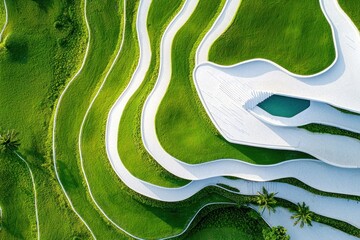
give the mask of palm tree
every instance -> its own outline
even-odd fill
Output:
[[[275,212],[275,206],[277,202],[275,198],[275,197],[277,193],[269,193],[263,186],[262,191],[263,192],[258,192],[258,194],[256,198],[256,202],[259,206],[259,210],[263,212],[262,213],[266,210],[264,209],[268,209],[270,215],[271,210],[273,212]]]
[[[291,219],[296,219],[295,223],[294,221],[294,226],[300,223],[300,227],[303,228],[305,225],[312,226],[312,217],[313,213],[310,211],[309,206],[308,206],[303,202],[302,204],[298,203],[297,204],[297,208],[293,215],[292,214]]]
[[[4,152],[7,151],[15,151],[19,148],[20,144],[20,142],[18,138],[17,139],[18,133],[13,130],[9,130],[2,133],[0,133],[0,151]]]

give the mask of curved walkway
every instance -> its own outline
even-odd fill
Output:
[[[37,195],[37,193],[34,176],[29,164],[28,163],[22,156],[15,151],[14,150],[15,155],[23,161],[26,165],[29,171],[31,177],[33,189],[34,194],[34,198],[35,214],[36,221],[37,237],[38,240],[40,239],[40,227],[38,213]]]

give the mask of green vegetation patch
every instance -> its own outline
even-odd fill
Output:
[[[17,129],[20,133],[21,143],[20,152],[28,162],[33,171],[38,195],[39,216],[41,235],[43,239],[70,238],[77,236],[89,237],[87,231],[74,213],[66,206],[64,197],[50,167],[52,159],[48,156],[49,146],[47,142],[49,125],[55,99],[50,97],[53,84],[68,80],[63,76],[69,76],[73,74],[83,55],[84,43],[86,36],[83,31],[82,6],[81,1],[52,1],[45,9],[40,7],[37,1],[12,0],[7,2],[9,14],[9,21],[0,44],[0,127],[7,129]],[[0,233],[0,239],[11,239],[36,238],[35,215],[32,186],[29,173],[25,165],[15,156],[4,157],[0,155],[0,186],[1,203],[4,212],[3,227]],[[54,26],[55,19],[65,14],[69,14],[74,31],[69,43],[66,47],[60,48],[57,44],[58,35]],[[1,21],[5,19],[3,7],[3,1],[1,1]],[[61,66],[62,76],[56,74],[57,66]],[[70,62],[58,56],[71,56]],[[1,29],[4,21],[0,22]]]
[[[242,207],[229,206],[225,207],[214,209],[204,216],[199,216],[200,219],[197,225],[192,229],[185,236],[186,239],[207,239],[209,240],[224,239],[259,240],[263,240],[262,234],[262,230],[269,228],[265,222],[257,212],[251,209]]]
[[[311,123],[313,124],[309,124],[299,127],[305,129],[311,132],[323,134],[328,134],[344,136],[354,138],[358,140],[360,140],[360,134],[350,131],[336,127],[320,124],[319,124]]]
[[[292,72],[299,74],[314,74],[326,68],[334,61],[335,55],[335,49],[331,29],[321,9],[319,1],[315,0],[300,0],[296,1],[276,0],[262,1],[264,0],[243,0],[231,25],[222,36],[218,38],[210,49],[209,60],[219,64],[230,65],[254,58],[262,58],[271,60]]]

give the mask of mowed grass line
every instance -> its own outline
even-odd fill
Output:
[[[254,58],[262,58],[271,60],[290,71],[299,74],[314,74],[328,67],[335,60],[335,49],[330,25],[327,21],[321,9],[320,2],[316,0],[284,1],[272,0],[267,1],[255,0],[243,0],[232,24],[214,43],[209,52],[209,60],[222,65],[230,65]]]
[[[81,41],[71,39],[66,46],[61,47],[57,46],[57,39],[62,33],[55,29],[54,24],[57,18],[66,12],[74,14],[70,19],[77,35],[81,33],[82,20],[81,15],[81,3],[72,2],[69,6],[60,0],[49,5],[45,2],[41,5],[34,1],[11,0],[7,2],[9,14],[9,22],[3,36],[3,40],[0,46],[0,127],[7,129],[15,129],[20,132],[21,143],[20,152],[28,162],[34,174],[35,182],[38,193],[39,219],[42,239],[65,238],[72,238],[76,236],[88,236],[85,228],[70,209],[66,207],[64,198],[54,177],[52,170],[49,166],[51,161],[47,156],[47,141],[49,122],[52,110],[48,106],[52,104],[48,97],[52,84],[59,80],[54,73],[54,61],[62,65],[62,72],[67,75],[72,73],[78,60],[79,56],[75,55],[70,62],[75,65],[70,66],[55,54],[80,54],[82,49]],[[29,227],[36,231],[34,224],[34,207],[32,190],[24,186],[31,186],[28,169],[24,168],[13,168],[8,165],[15,164],[20,161],[17,157],[6,158],[0,155],[0,161],[7,167],[10,172],[19,177],[9,177],[7,173],[0,174],[0,182],[7,188],[2,188],[0,196],[8,196],[14,193],[14,201],[22,201],[11,206],[3,206],[4,213],[9,213],[6,218],[10,221],[3,223],[8,225],[0,233],[0,239],[12,239],[13,234],[28,232]],[[27,217],[31,217],[30,223],[25,222]],[[33,200],[29,201],[20,196],[25,196]],[[28,237],[33,235],[28,234],[23,237]],[[60,225],[58,219],[62,220]],[[14,222],[14,218],[19,220]]]
[[[170,22],[179,10],[183,2],[182,0],[173,1],[169,2],[165,0],[155,0],[150,7],[147,22],[149,36],[152,54],[149,69],[142,84],[130,99],[125,108],[120,123],[118,148],[120,157],[125,166],[134,176],[147,182],[166,187],[176,187],[185,185],[188,181],[174,176],[161,167],[148,153],[143,145],[140,129],[142,109],[147,96],[151,91],[157,79],[159,69],[160,53],[160,43],[165,29]]]
[[[87,15],[91,30],[90,47],[87,59],[82,71],[72,83],[63,97],[58,108],[58,113],[56,121],[55,138],[56,160],[59,175],[62,183],[76,210],[84,219],[89,226],[96,237],[100,237],[106,239],[121,239],[126,237],[122,233],[113,228],[109,224],[96,209],[87,193],[86,188],[83,183],[84,180],[79,166],[78,149],[78,136],[82,119],[91,100],[93,95],[111,64],[117,52],[121,40],[120,29],[122,18],[119,13],[122,8],[122,2],[111,0],[105,1],[91,1],[87,3]]]
[[[165,150],[175,157],[185,162],[195,164],[201,163],[217,159],[226,158],[240,159],[247,162],[259,164],[272,164],[295,158],[305,158],[310,156],[299,152],[265,149],[229,143],[217,132],[206,113],[199,99],[193,83],[192,73],[194,66],[196,47],[204,35],[206,31],[199,33],[199,29],[207,29],[209,26],[209,21],[204,21],[203,15],[207,14],[212,11],[218,11],[222,9],[214,9],[214,6],[217,1],[212,1],[212,4],[207,4],[201,1],[197,11],[203,10],[198,14],[194,14],[187,24],[178,33],[173,43],[172,62],[173,60],[171,81],[166,94],[159,107],[156,119],[156,127],[158,138]]]

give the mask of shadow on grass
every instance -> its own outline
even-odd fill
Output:
[[[28,44],[25,38],[19,35],[15,34],[11,34],[6,38],[5,45],[6,50],[7,48],[8,55],[10,59],[12,62],[25,63],[28,61],[28,53],[29,51]]]

